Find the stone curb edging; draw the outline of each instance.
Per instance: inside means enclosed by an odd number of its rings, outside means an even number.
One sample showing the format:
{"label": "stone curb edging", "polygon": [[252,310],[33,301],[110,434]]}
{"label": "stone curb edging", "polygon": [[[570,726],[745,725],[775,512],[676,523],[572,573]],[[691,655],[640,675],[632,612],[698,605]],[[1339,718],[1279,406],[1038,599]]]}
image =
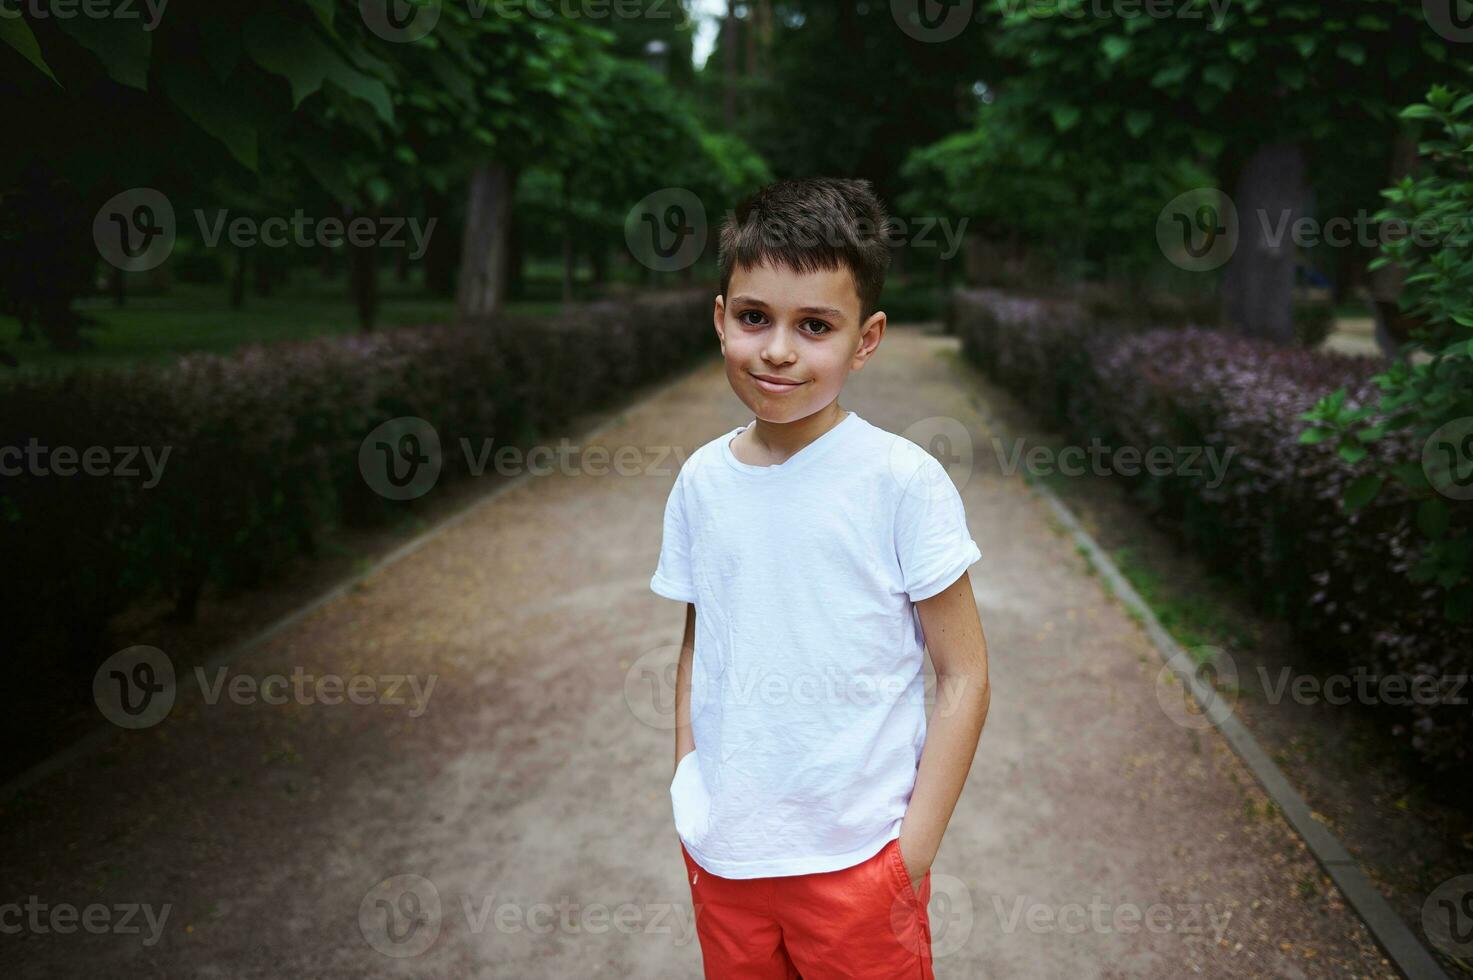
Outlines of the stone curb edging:
{"label": "stone curb edging", "polygon": [[1219,720],[1208,710],[1217,693],[1197,672],[1183,666],[1194,662],[1168,632],[1109,557],[1052,489],[1037,481],[1028,481],[1030,487],[1042,496],[1121,601],[1130,610],[1137,614],[1160,656],[1187,689],[1298,834],[1356,912],[1389,959],[1407,980],[1449,980],[1437,961],[1364,874],[1358,862],[1328,828],[1315,819],[1308,805],[1235,714],[1229,713]]}
{"label": "stone curb edging", "polygon": [[[242,641],[228,646],[200,665],[209,670],[228,665],[350,591],[357,585],[417,551],[446,531],[470,517],[481,508],[532,476],[525,472],[508,479],[467,503],[432,526],[391,551],[364,570],[350,575],[309,601]],[[110,725],[105,725],[79,738],[70,745],[0,785],[0,801],[8,801],[27,789],[96,753],[122,730]],[[606,419],[578,435],[581,440],[588,440],[600,434],[675,385],[710,367],[709,358],[700,358],[691,366],[667,377],[649,382],[649,392],[629,404],[608,409]],[[179,683],[182,694],[186,684],[195,683],[187,678]]]}

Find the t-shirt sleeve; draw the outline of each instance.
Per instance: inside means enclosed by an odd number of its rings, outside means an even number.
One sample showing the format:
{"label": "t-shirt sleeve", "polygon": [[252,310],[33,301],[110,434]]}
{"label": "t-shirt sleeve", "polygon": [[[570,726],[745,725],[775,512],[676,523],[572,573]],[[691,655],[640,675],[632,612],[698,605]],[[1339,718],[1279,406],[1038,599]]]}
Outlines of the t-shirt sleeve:
{"label": "t-shirt sleeve", "polygon": [[982,554],[970,534],[961,497],[945,468],[934,457],[927,455],[908,481],[895,514],[895,544],[905,590],[914,603],[932,597],[953,584]]}
{"label": "t-shirt sleeve", "polygon": [[661,551],[656,570],[650,582],[650,588],[657,594],[676,601],[695,602],[695,594],[690,561],[690,545],[691,537],[685,508],[684,487],[685,472],[682,468],[667,499],[664,515]]}

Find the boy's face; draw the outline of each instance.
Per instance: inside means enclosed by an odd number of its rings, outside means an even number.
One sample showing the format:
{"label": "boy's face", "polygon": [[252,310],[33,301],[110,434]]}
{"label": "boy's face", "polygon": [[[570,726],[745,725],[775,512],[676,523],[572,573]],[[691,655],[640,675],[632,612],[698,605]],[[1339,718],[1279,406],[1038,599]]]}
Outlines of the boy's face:
{"label": "boy's face", "polygon": [[[848,267],[803,274],[765,264],[757,267],[738,266],[732,273],[727,295],[715,299],[714,324],[721,342],[729,384],[756,417],[772,423],[786,423],[810,416],[836,399],[850,372],[860,370],[879,344],[887,320],[884,311],[876,312],[863,324],[859,323],[860,301]],[[785,385],[765,383],[758,374],[797,383]]]}

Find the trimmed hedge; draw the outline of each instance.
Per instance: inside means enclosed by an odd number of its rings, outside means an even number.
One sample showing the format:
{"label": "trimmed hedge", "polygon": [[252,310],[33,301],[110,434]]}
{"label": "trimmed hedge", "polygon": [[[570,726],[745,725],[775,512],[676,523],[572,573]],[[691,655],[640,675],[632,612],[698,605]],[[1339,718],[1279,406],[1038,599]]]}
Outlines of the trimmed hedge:
{"label": "trimmed hedge", "polygon": [[371,490],[358,468],[359,448],[367,434],[387,419],[416,415],[434,424],[444,452],[440,484],[469,475],[458,440],[520,446],[565,424],[578,413],[623,401],[632,387],[655,380],[709,351],[709,291],[681,292],[585,305],[556,318],[414,328],[246,348],[227,356],[189,355],[172,365],[18,379],[0,391],[0,458],[12,474],[26,446],[108,449],[114,471],[128,462],[114,447],[148,447],[157,457],[168,451],[156,486],[141,454],[131,460],[135,475],[56,475],[24,462],[20,474],[0,476],[0,550],[8,559],[12,577],[0,600],[13,642],[40,648],[64,646],[81,666],[106,651],[108,619],[137,601],[169,597],[186,618],[206,586],[247,587],[270,580],[286,561],[313,556],[324,528],[370,525],[392,519],[416,503],[387,501]]}
{"label": "trimmed hedge", "polygon": [[[1280,346],[1197,327],[1141,329],[1092,322],[1081,306],[1069,301],[1029,299],[981,289],[957,294],[952,310],[965,355],[1028,406],[1082,442],[1096,437],[1111,447],[1212,447],[1221,455],[1233,451],[1222,484],[1213,487],[1211,473],[1154,475],[1144,469],[1133,480],[1154,517],[1168,526],[1215,568],[1232,574],[1266,610],[1287,622],[1321,668],[1333,673],[1438,677],[1440,702],[1384,707],[1393,732],[1436,769],[1448,774],[1469,761],[1473,716],[1467,704],[1445,703],[1460,678],[1473,673],[1473,626],[1446,622],[1436,590],[1412,583],[1406,574],[1427,544],[1415,525],[1415,504],[1399,486],[1388,487],[1369,508],[1347,516],[1338,503],[1355,473],[1328,444],[1299,444],[1300,413],[1343,384],[1357,403],[1374,403],[1376,360]],[[1404,435],[1372,443],[1369,449],[1389,460],[1419,459],[1421,449]],[[1473,521],[1473,505],[1453,504],[1454,521]]]}

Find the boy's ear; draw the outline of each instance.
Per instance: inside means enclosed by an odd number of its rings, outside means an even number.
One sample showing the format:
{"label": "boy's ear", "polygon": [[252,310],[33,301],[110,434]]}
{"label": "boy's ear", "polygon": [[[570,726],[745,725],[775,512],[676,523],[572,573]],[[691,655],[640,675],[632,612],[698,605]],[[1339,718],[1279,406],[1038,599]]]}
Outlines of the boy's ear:
{"label": "boy's ear", "polygon": [[887,323],[887,314],[881,310],[872,314],[860,328],[860,344],[854,355],[853,368],[857,370],[862,366],[878,347]]}
{"label": "boy's ear", "polygon": [[724,340],[724,296],[719,294],[715,297],[713,313],[713,325],[719,338],[722,355],[725,351]]}

